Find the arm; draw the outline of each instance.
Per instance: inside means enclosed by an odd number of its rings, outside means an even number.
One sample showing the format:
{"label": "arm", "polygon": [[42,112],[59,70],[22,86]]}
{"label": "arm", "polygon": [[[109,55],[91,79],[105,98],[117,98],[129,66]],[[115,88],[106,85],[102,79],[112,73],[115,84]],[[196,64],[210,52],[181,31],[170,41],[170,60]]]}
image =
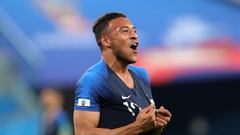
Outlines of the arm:
{"label": "arm", "polygon": [[99,128],[97,128],[97,127],[99,120],[100,114],[99,112],[95,112],[76,110],[74,112],[74,121],[75,135],[107,135],[105,134],[112,135],[136,135],[150,130],[154,128],[155,127],[154,123],[155,119],[154,109],[152,105],[149,106],[141,111],[140,112],[137,117],[135,122],[129,124],[125,126],[113,129]]}

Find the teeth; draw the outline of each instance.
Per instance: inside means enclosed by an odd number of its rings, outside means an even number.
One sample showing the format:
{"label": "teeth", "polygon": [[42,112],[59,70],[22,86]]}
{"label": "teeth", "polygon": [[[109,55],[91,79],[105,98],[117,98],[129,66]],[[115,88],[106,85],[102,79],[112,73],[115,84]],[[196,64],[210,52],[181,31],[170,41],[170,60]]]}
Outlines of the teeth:
{"label": "teeth", "polygon": [[134,43],[131,45],[137,46],[138,44],[139,43]]}

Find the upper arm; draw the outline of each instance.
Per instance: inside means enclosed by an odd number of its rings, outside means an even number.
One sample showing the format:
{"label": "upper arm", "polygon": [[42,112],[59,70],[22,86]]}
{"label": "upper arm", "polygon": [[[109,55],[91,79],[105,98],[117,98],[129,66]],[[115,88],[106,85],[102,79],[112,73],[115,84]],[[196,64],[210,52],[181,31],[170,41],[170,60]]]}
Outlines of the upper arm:
{"label": "upper arm", "polygon": [[91,134],[90,131],[93,131],[94,128],[97,128],[99,120],[100,114],[100,98],[99,91],[104,88],[101,87],[101,83],[99,83],[99,79],[98,79],[92,74],[86,74],[79,80],[76,88],[75,97],[74,112],[74,116],[73,121],[74,119],[74,124],[75,134],[82,134],[86,135],[87,134]]}
{"label": "upper arm", "polygon": [[75,133],[76,135],[79,134],[84,134],[89,133],[92,128],[97,128],[97,127],[99,120],[100,114],[99,112],[87,111],[78,110],[74,110],[74,117],[73,117]]}
{"label": "upper arm", "polygon": [[101,83],[100,83],[98,78],[97,78],[92,74],[86,74],[88,75],[83,75],[83,77],[78,81],[75,94],[75,99],[74,110],[81,110],[99,112],[100,110],[100,101],[101,97],[99,93],[101,92],[98,92],[105,88],[103,88],[101,87]]}

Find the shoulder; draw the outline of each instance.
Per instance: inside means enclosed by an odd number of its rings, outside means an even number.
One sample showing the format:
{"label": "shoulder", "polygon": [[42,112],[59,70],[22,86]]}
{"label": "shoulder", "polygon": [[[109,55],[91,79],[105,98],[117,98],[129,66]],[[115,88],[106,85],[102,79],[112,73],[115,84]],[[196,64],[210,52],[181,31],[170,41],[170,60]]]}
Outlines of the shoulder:
{"label": "shoulder", "polygon": [[143,68],[131,65],[130,64],[129,69],[133,72],[134,72],[137,76],[142,78],[149,83],[150,82],[149,77],[147,71]]}
{"label": "shoulder", "polygon": [[101,61],[96,64],[88,69],[81,77],[78,81],[76,86],[75,97],[75,102],[74,109],[79,110],[96,111],[100,111],[100,103],[103,97],[105,99],[109,97],[108,91],[109,87],[107,82],[106,84],[108,73],[108,71],[104,64]]}
{"label": "shoulder", "polygon": [[129,67],[130,70],[139,76],[140,76],[144,78],[148,78],[148,74],[146,70],[143,68],[131,65]]}
{"label": "shoulder", "polygon": [[88,69],[81,77],[78,81],[76,86],[76,90],[75,94],[78,96],[91,96],[96,98],[99,96],[103,96],[107,97],[108,94],[106,94],[109,88],[108,80],[109,72],[106,66],[106,64],[101,61],[96,64]]}
{"label": "shoulder", "polygon": [[83,74],[79,80],[78,79],[77,85],[88,85],[92,86],[101,84],[102,82],[106,81],[107,77],[109,73],[107,68],[105,64],[101,61],[99,61],[99,62],[91,67]]}

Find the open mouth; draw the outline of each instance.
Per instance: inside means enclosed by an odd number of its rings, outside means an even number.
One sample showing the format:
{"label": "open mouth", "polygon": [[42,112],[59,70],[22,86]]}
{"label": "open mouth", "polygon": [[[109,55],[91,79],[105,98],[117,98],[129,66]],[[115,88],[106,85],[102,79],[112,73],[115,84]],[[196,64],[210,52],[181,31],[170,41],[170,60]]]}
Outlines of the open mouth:
{"label": "open mouth", "polygon": [[131,44],[130,48],[134,50],[137,50],[138,45],[137,41],[136,43]]}

